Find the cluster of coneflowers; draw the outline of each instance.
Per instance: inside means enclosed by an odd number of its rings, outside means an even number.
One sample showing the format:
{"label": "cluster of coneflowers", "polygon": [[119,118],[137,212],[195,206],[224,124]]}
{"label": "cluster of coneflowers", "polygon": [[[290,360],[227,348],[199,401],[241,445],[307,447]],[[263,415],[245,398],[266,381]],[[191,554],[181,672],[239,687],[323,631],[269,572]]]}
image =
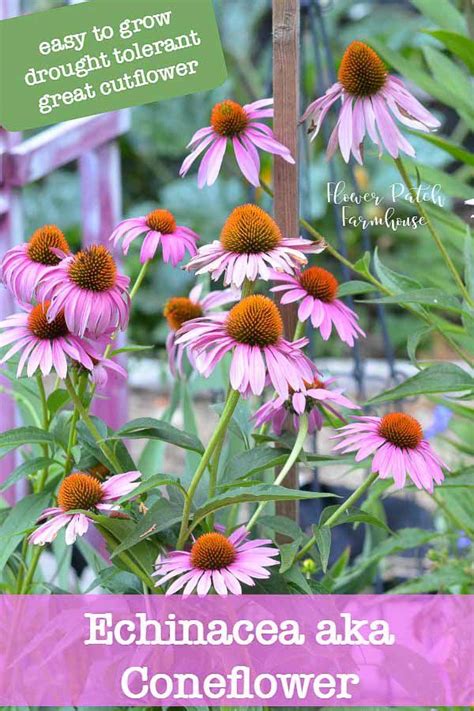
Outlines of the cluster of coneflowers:
{"label": "cluster of coneflowers", "polygon": [[[255,425],[272,428],[277,437],[290,425],[303,434],[321,429],[327,413],[347,424],[337,431],[335,452],[355,452],[356,462],[372,457],[370,470],[381,478],[393,477],[396,487],[404,487],[407,475],[417,487],[433,492],[433,484],[442,482],[444,465],[425,439],[419,422],[409,415],[398,411],[381,417],[359,415],[348,422],[339,409],[359,410],[329,378],[324,378],[304,351],[309,339],[301,335],[308,326],[327,340],[333,332],[350,348],[363,333],[356,315],[338,296],[339,283],[332,273],[308,261],[324,250],[324,243],[284,234],[270,215],[254,203],[236,207],[224,224],[218,240],[198,247],[199,236],[188,227],[178,225],[172,213],[164,209],[120,223],[109,239],[127,255],[131,244],[141,238],[141,260],[145,270],[160,251],[162,261],[204,277],[187,296],[171,297],[163,311],[169,326],[167,349],[171,373],[184,378],[184,359],[207,378],[228,354],[230,358],[229,393],[219,427],[223,436],[239,397],[265,396],[265,402],[254,414]],[[21,311],[0,322],[0,347],[9,346],[2,363],[19,354],[18,376],[48,375],[52,370],[72,389],[71,369],[85,373],[95,385],[106,386],[108,374],[126,375],[109,354],[116,332],[127,328],[131,300],[138,284],[129,292],[129,279],[120,272],[110,251],[104,245],[93,245],[73,255],[63,234],[56,226],[46,226],[36,231],[28,243],[8,251],[1,263],[2,281],[18,302]],[[331,154],[338,143],[346,162],[351,154],[361,162],[364,134],[396,158],[400,149],[412,155],[413,150],[396,126],[393,116],[403,124],[426,131],[439,123],[416,101],[397,78],[388,75],[379,57],[366,45],[354,41],[344,55],[337,84],[310,106],[304,117],[313,118],[312,132],[315,136],[331,106],[341,98],[341,111],[328,148]],[[156,564],[157,586],[168,586],[167,593],[240,593],[243,585],[253,586],[255,579],[267,578],[279,552],[269,541],[249,538],[251,525],[234,531],[212,530],[192,539],[188,527],[191,508],[185,508],[177,550],[159,558]],[[270,126],[263,121],[274,116],[270,98],[244,106],[228,99],[213,107],[210,126],[197,131],[190,143],[191,152],[179,171],[184,177],[201,154],[198,186],[212,185],[218,177],[228,144],[232,146],[238,164],[245,178],[254,186],[259,186],[260,149],[293,163],[290,151],[277,141]],[[118,473],[102,481],[89,472],[74,472],[65,477],[57,490],[57,505],[42,512],[43,523],[29,536],[32,544],[50,543],[64,526],[68,544],[85,533],[94,513],[112,512],[121,498],[139,486],[139,472]],[[294,337],[285,333],[279,306],[258,288],[277,293],[280,305],[297,304],[298,324]],[[189,500],[204,473],[213,450],[208,448],[190,487]],[[209,280],[222,281],[224,289],[206,291]]]}

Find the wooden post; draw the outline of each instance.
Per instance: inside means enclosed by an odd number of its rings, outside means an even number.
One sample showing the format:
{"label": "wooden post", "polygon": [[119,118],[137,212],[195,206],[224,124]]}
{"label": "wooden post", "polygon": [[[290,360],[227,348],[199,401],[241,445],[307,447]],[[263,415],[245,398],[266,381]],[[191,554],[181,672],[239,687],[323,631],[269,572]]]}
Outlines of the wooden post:
{"label": "wooden post", "polygon": [[[274,130],[276,138],[289,148],[297,164],[292,166],[280,158],[275,158],[274,175],[274,210],[275,218],[284,236],[297,237],[300,231],[299,224],[298,148],[298,125],[300,117],[300,13],[299,0],[273,0],[273,89],[275,113]],[[297,321],[297,306],[291,305],[281,308],[285,327],[285,336],[292,341]],[[277,505],[277,513],[297,520],[298,512],[297,502],[284,502]],[[296,466],[288,475],[285,482],[288,487],[298,488],[298,476]]]}

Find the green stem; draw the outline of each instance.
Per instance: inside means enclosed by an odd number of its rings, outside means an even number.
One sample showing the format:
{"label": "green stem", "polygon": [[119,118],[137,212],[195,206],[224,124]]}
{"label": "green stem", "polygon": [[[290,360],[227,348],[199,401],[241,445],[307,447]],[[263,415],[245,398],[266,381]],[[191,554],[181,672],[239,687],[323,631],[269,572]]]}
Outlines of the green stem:
{"label": "green stem", "polygon": [[135,282],[130,292],[130,300],[132,301],[136,295],[142,284],[146,276],[148,269],[150,265],[150,261],[148,261],[143,264]]}
{"label": "green stem", "polygon": [[298,321],[296,327],[293,339],[293,341],[297,341],[305,335],[305,323],[300,321]]}
{"label": "green stem", "polygon": [[[333,526],[350,507],[359,500],[359,499],[370,487],[374,483],[378,477],[378,473],[372,473],[364,481],[348,498],[344,503],[339,506],[335,512],[322,524],[329,527]],[[294,560],[300,560],[305,557],[308,552],[312,549],[316,542],[316,536],[313,535],[306,545],[303,547]]]}
{"label": "green stem", "polygon": [[[66,459],[64,467],[65,476],[67,476],[71,473],[73,464],[72,450],[77,441],[77,425],[80,415],[79,409],[75,405],[71,420],[66,456]],[[78,395],[79,398],[82,402],[87,383],[87,378],[84,373],[79,378]]]}
{"label": "green stem", "polygon": [[30,565],[29,565],[27,574],[20,589],[20,594],[25,594],[27,593],[32,582],[39,562],[40,557],[44,549],[44,546],[35,546],[33,552],[32,559]]}
{"label": "green stem", "polygon": [[[352,262],[338,252],[329,242],[325,241],[323,236],[305,219],[299,218],[300,225],[313,237],[316,242],[324,241],[326,246],[326,251],[339,262],[355,273],[374,285],[380,293],[389,296],[397,296],[399,295],[389,289],[371,274],[367,273],[361,274]],[[447,333],[443,323],[441,326],[431,315],[422,313],[405,303],[404,308],[415,316],[419,318],[432,327],[439,333],[459,356],[470,366],[474,366],[474,360],[467,355]],[[261,180],[262,189],[273,198],[273,191],[265,182]],[[445,326],[449,326],[448,321]]]}
{"label": "green stem", "polygon": [[467,304],[474,308],[474,302],[465,285],[441,239],[434,227],[424,207],[418,198],[417,192],[400,157],[393,160],[415,204],[420,215],[425,221],[427,227],[447,267],[451,273],[461,292]]}
{"label": "green stem", "polygon": [[228,396],[218,424],[204,452],[199,465],[193,476],[191,483],[188,490],[188,496],[184,503],[183,514],[180,532],[177,545],[178,549],[182,549],[186,541],[188,533],[188,524],[194,495],[205,472],[212,456],[214,452],[224,438],[229,424],[240,397],[240,393],[232,389]]}
{"label": "green stem", "polygon": [[84,405],[76,392],[69,375],[68,374],[65,381],[66,387],[73,403],[79,413],[81,418],[94,439],[109,461],[116,473],[120,473],[121,469],[121,466],[113,451],[107,446],[103,440],[103,438],[88,413]]}
{"label": "green stem", "polygon": [[[306,414],[303,414],[300,418],[298,433],[292,450],[285,464],[281,470],[274,483],[275,486],[281,485],[285,478],[296,462],[302,449],[303,449],[308,431],[308,418]],[[268,502],[261,502],[246,526],[249,531],[255,524]]]}
{"label": "green stem", "polygon": [[[40,398],[42,413],[42,426],[45,431],[49,431],[49,413],[45,388],[41,374],[39,372],[37,376],[37,381]],[[45,467],[43,470],[37,485],[37,492],[42,491],[46,483],[49,471],[49,467]],[[49,448],[47,444],[43,444],[41,447],[43,454],[46,459],[49,455]]]}

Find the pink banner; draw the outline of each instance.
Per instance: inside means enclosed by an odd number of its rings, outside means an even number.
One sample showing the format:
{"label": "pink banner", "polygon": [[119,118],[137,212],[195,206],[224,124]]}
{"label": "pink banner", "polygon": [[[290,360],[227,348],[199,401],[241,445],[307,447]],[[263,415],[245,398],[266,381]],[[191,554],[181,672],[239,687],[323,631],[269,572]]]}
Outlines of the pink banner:
{"label": "pink banner", "polygon": [[7,706],[122,706],[129,705],[258,706],[470,706],[474,701],[474,623],[473,596],[261,596],[188,598],[153,596],[4,596],[0,598],[0,704]]}

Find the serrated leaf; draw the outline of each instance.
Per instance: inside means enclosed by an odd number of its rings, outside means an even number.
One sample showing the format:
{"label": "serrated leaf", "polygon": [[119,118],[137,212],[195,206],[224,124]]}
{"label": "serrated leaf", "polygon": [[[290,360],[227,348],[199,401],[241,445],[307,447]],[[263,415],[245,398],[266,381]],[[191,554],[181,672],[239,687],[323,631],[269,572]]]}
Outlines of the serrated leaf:
{"label": "serrated leaf", "polygon": [[139,418],[128,423],[117,431],[115,436],[120,438],[129,439],[154,439],[166,442],[181,448],[201,453],[203,453],[204,449],[203,445],[196,436],[186,432],[181,431],[164,420],[159,420],[152,418]]}
{"label": "serrated leaf", "polygon": [[368,401],[372,405],[395,400],[400,400],[405,398],[423,394],[472,391],[474,388],[474,379],[465,370],[451,363],[442,363],[437,365],[431,366],[423,370],[414,376],[392,389],[384,392]]}

